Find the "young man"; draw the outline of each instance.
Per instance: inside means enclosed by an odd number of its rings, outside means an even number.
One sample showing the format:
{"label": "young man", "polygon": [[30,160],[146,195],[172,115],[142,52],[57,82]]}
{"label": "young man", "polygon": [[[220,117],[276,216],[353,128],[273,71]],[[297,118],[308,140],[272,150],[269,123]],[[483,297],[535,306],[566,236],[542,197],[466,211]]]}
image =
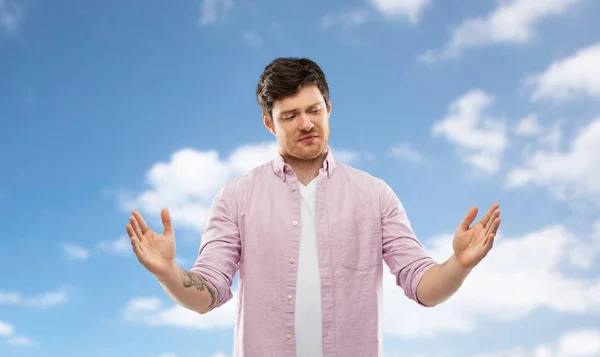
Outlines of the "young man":
{"label": "young man", "polygon": [[154,275],[167,293],[180,305],[204,315],[232,299],[231,285],[235,274],[239,270],[234,347],[234,357],[366,357],[382,355],[381,318],[383,261],[408,298],[424,306],[434,306],[444,301],[456,292],[468,274],[490,251],[500,223],[498,205],[494,204],[480,221],[471,226],[477,215],[477,208],[471,208],[457,228],[453,244],[454,254],[444,263],[438,264],[427,254],[412,230],[403,206],[391,188],[382,180],[336,161],[328,145],[330,134],[329,118],[332,109],[327,82],[321,68],[310,59],[280,58],[268,64],[260,78],[256,92],[265,127],[277,138],[279,154],[271,161],[255,169],[248,175],[231,180],[218,192],[211,206],[197,259],[189,272],[175,264],[175,236],[168,210],[161,212],[164,231],[161,235],[151,231],[139,212],[134,211],[126,228],[136,255],[141,264]]}

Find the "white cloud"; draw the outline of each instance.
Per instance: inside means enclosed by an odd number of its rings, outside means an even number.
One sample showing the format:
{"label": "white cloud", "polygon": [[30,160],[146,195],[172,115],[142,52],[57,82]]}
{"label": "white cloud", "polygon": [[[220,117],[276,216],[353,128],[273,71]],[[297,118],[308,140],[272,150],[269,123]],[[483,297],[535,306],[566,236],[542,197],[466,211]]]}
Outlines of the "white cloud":
{"label": "white cloud", "polygon": [[554,148],[537,150],[526,157],[522,166],[511,169],[507,174],[506,187],[515,188],[533,185],[547,188],[556,198],[565,200],[576,199],[588,199],[597,200],[600,190],[600,116],[579,130],[566,150],[561,152],[557,144],[560,140],[561,135],[559,127],[555,127],[547,140],[553,142]]}
{"label": "white cloud", "polygon": [[89,257],[89,251],[86,249],[82,247],[76,245],[68,244],[63,244],[63,250],[64,252],[67,256],[68,260],[87,260]]}
{"label": "white cloud", "polygon": [[556,345],[548,347],[548,351],[552,351],[556,357],[580,357],[587,356],[591,357],[600,355],[600,330],[590,330],[581,330],[568,333],[561,337]]}
{"label": "white cloud", "polygon": [[540,124],[538,116],[535,114],[530,114],[518,122],[515,130],[518,135],[523,136],[537,136],[541,134],[543,130],[543,126]]}
{"label": "white cloud", "polygon": [[600,330],[594,329],[580,329],[567,332],[561,336],[558,340],[553,343],[543,344],[538,345],[532,348],[516,348],[497,352],[478,355],[477,357],[596,357],[600,355]]}
{"label": "white cloud", "polygon": [[[481,319],[507,321],[514,321],[542,308],[564,313],[580,315],[600,315],[600,277],[588,278],[568,275],[566,271],[589,269],[600,252],[600,246],[576,236],[561,225],[553,225],[520,237],[508,238],[499,235],[491,252],[469,276],[459,291],[449,300],[434,308],[424,308],[407,299],[400,288],[396,286],[393,275],[386,274],[384,280],[384,303],[383,324],[385,332],[406,338],[431,337],[440,332],[472,333]],[[442,262],[452,255],[452,235],[445,235],[433,239],[427,248],[437,261]],[[408,325],[402,321],[412,321]]]}
{"label": "white cloud", "polygon": [[530,42],[535,35],[536,28],[540,23],[549,18],[564,14],[575,5],[581,2],[581,0],[510,0],[508,1],[498,1],[495,9],[485,16],[466,19],[452,30],[451,40],[443,49],[438,52],[430,50],[421,55],[420,59],[426,62],[433,62],[438,60],[455,58],[465,49],[495,44],[524,44]]}
{"label": "white cloud", "polygon": [[63,304],[67,301],[68,297],[67,291],[63,289],[58,291],[46,293],[39,296],[27,299],[25,302],[26,305],[36,307],[48,307]]}
{"label": "white cloud", "polygon": [[414,25],[419,22],[426,7],[427,7],[433,2],[430,0],[369,0],[376,10],[388,18],[405,18],[410,24]]}
{"label": "white cloud", "polygon": [[349,165],[358,163],[362,159],[362,155],[358,153],[354,152],[348,150],[338,149],[334,147],[331,147],[331,149],[334,154],[336,160],[338,161]]}
{"label": "white cloud", "polygon": [[67,290],[64,288],[59,290],[43,293],[35,296],[25,297],[19,292],[9,291],[0,291],[0,304],[15,305],[19,305],[27,307],[31,307],[42,308],[51,307],[63,304],[67,302],[69,296]]}
{"label": "white cloud", "polygon": [[33,346],[36,344],[31,338],[23,336],[12,336],[7,339],[8,343],[13,345],[22,346],[26,347]]}
{"label": "white cloud", "polygon": [[572,100],[579,97],[585,97],[600,98],[600,72],[598,69],[598,63],[600,63],[600,42],[594,45],[580,50],[574,54],[566,58],[553,62],[542,74],[533,74],[526,76],[525,82],[536,86],[530,100],[537,101],[545,99],[560,101]]}
{"label": "white cloud", "polygon": [[353,47],[361,43],[362,40],[359,34],[353,31],[371,20],[372,16],[369,12],[369,9],[363,6],[351,6],[335,12],[329,12],[321,18],[321,28],[326,30],[333,28],[340,31],[340,40],[346,45]]}
{"label": "white cloud", "polygon": [[207,26],[211,25],[215,23],[226,13],[230,11],[233,6],[232,0],[203,0],[199,8],[200,12],[199,24],[202,26]]}
{"label": "white cloud", "polygon": [[0,304],[16,304],[20,302],[21,301],[21,297],[19,293],[15,292],[8,292],[0,291]]}
{"label": "white cloud", "polygon": [[262,45],[263,41],[261,37],[256,33],[252,31],[245,31],[242,33],[242,37],[246,42],[247,44],[253,47],[258,47]]}
{"label": "white cloud", "polygon": [[23,20],[23,10],[22,6],[18,0],[0,0],[0,34],[7,36],[12,36],[16,34]]}
{"label": "white cloud", "polygon": [[32,346],[36,344],[31,338],[24,336],[15,335],[15,330],[13,326],[5,322],[0,321],[0,337],[3,337],[7,343],[18,346],[22,346],[27,347]]}
{"label": "white cloud", "polygon": [[[221,158],[216,151],[198,151],[191,149],[183,149],[174,153],[168,162],[159,162],[152,166],[148,172],[146,180],[150,187],[135,197],[122,196],[122,203],[126,210],[136,209],[158,216],[162,207],[168,207],[171,213],[174,227],[187,228],[201,233],[204,224],[209,206],[218,189],[233,177],[246,174],[256,167],[269,161],[277,154],[277,142],[268,142],[260,144],[239,146],[228,158]],[[355,161],[359,155],[343,150],[331,149],[340,161]]]}
{"label": "white cloud", "polygon": [[358,26],[364,24],[368,20],[368,16],[366,11],[362,9],[347,9],[335,14],[327,14],[322,18],[321,22],[321,26],[326,29],[334,26],[339,25],[345,27],[349,27]]}
{"label": "white cloud", "polygon": [[152,297],[144,297],[131,299],[125,307],[122,312],[123,317],[129,322],[146,324],[152,326],[172,326],[189,329],[209,330],[213,329],[230,328],[233,324],[235,320],[235,295],[234,298],[219,308],[214,310],[210,313],[202,315],[175,304],[166,307],[160,299]]}
{"label": "white cloud", "polygon": [[4,322],[0,321],[0,336],[9,336],[13,334],[14,332],[14,327],[11,325]]}
{"label": "white cloud", "polygon": [[400,143],[389,148],[387,153],[389,156],[412,162],[420,162],[424,160],[422,156],[416,149],[412,148],[410,144],[406,143]]}
{"label": "white cloud", "polygon": [[542,132],[537,137],[537,144],[541,147],[545,148],[552,151],[558,151],[560,147],[563,135],[562,130],[563,125],[565,124],[565,120],[558,120],[552,124],[547,127],[544,127]]}
{"label": "white cloud", "polygon": [[129,238],[125,235],[124,235],[112,241],[103,241],[97,244],[98,249],[104,252],[109,254],[120,255],[127,255],[132,253],[131,244]]}
{"label": "white cloud", "polygon": [[486,114],[485,110],[493,104],[494,98],[481,90],[472,90],[451,103],[447,116],[433,125],[432,132],[434,136],[443,136],[451,143],[455,145],[462,160],[470,165],[479,172],[487,174],[494,174],[499,170],[502,157],[507,146],[506,127],[503,119],[493,117]]}
{"label": "white cloud", "polygon": [[242,146],[236,150],[227,159],[221,159],[216,151],[198,151],[191,149],[183,149],[174,153],[168,162],[159,162],[152,166],[148,172],[146,180],[150,187],[135,198],[126,198],[123,203],[128,210],[137,209],[158,216],[162,207],[169,207],[175,229],[179,228],[189,228],[199,232],[202,230],[210,203],[214,195],[222,185],[235,176],[245,174],[255,167],[272,159],[277,152],[276,142],[263,144]]}

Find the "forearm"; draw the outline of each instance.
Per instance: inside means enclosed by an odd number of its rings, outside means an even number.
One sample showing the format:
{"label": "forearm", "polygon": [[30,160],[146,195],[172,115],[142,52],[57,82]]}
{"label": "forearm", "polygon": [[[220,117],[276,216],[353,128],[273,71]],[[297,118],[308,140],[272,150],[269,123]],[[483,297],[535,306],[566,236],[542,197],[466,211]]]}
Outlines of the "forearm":
{"label": "forearm", "polygon": [[461,286],[471,270],[463,268],[453,254],[446,262],[431,267],[423,276],[417,287],[417,298],[424,306],[435,306],[445,301],[453,295]]}
{"label": "forearm", "polygon": [[202,314],[208,312],[217,302],[217,291],[202,277],[195,273],[186,271],[175,263],[173,265],[169,272],[161,276],[156,276],[159,283],[165,292],[178,304],[186,308]]}

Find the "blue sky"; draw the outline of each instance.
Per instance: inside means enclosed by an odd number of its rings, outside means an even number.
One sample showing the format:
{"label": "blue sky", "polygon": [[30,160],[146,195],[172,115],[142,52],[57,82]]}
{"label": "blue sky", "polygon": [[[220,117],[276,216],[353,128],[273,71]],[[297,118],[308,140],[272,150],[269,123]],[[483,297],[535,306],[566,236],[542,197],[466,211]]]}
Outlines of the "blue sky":
{"label": "blue sky", "polygon": [[333,104],[331,145],[338,159],[386,180],[399,196],[421,241],[440,262],[450,256],[452,232],[472,204],[483,210],[500,201],[503,221],[495,248],[453,299],[434,309],[422,309],[406,299],[389,274],[385,277],[384,356],[429,357],[583,357],[600,355],[600,115],[600,33],[600,3],[589,0],[528,0],[486,1],[393,0],[280,2],[228,0],[95,2],[16,0],[0,0],[0,277],[0,355],[10,357],[36,356],[231,357],[233,302],[205,316],[196,316],[175,306],[131,253],[124,231],[131,208],[140,209],[154,229],[162,229],[158,213],[161,207],[170,207],[177,237],[178,263],[189,268],[197,254],[205,212],[216,190],[228,179],[244,173],[269,159],[275,150],[273,138],[262,125],[254,94],[256,82],[266,63],[279,56],[303,56],[316,60],[327,73]]}

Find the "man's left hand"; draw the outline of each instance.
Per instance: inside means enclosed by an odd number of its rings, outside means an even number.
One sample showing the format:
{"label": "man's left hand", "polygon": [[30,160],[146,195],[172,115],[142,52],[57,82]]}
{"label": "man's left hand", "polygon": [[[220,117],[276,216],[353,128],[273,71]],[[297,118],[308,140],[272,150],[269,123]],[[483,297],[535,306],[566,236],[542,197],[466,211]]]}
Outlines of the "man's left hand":
{"label": "man's left hand", "polygon": [[500,218],[499,203],[492,206],[481,220],[471,227],[471,225],[477,216],[478,211],[477,207],[472,207],[457,228],[454,238],[453,245],[454,253],[455,257],[464,269],[471,269],[477,265],[488,253],[491,249],[498,229],[500,224]]}

